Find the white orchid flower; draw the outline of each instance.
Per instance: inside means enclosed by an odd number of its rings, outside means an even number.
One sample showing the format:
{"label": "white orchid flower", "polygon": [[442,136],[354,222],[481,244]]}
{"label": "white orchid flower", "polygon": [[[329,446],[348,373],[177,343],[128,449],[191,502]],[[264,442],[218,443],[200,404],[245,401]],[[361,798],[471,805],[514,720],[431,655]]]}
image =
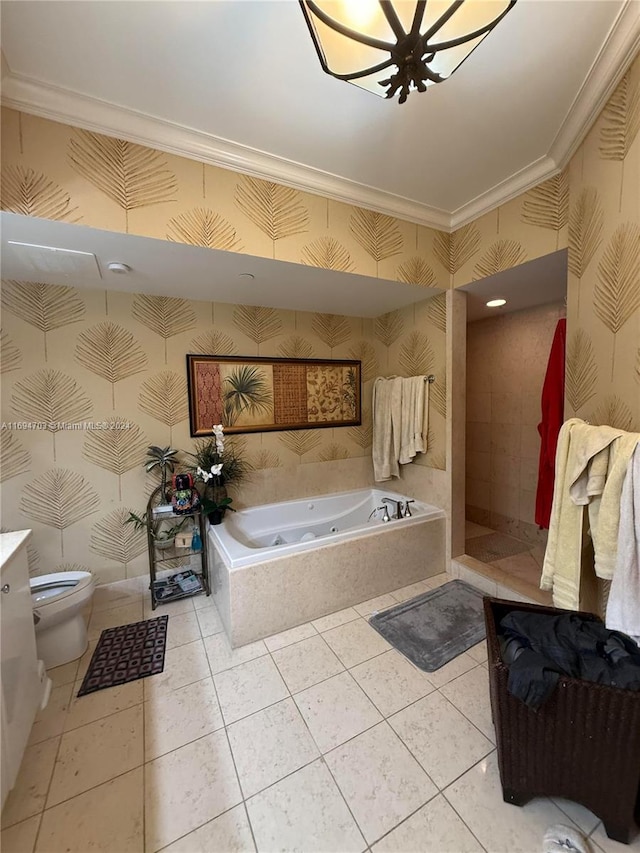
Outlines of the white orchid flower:
{"label": "white orchid flower", "polygon": [[219,464],[211,466],[211,475],[215,475],[216,476],[220,475],[221,472],[224,464],[220,463]]}
{"label": "white orchid flower", "polygon": [[213,475],[199,467],[197,469],[197,473],[201,480],[202,479],[205,483],[207,482],[211,479]]}

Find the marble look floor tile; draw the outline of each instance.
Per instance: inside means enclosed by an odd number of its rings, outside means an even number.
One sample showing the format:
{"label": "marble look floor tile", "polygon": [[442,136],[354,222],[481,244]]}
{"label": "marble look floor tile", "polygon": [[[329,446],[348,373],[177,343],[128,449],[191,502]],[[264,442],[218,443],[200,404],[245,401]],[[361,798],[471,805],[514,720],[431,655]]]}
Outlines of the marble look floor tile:
{"label": "marble look floor tile", "polygon": [[322,636],[314,633],[313,637],[274,652],[272,656],[291,693],[297,693],[344,670],[344,666],[329,647]]}
{"label": "marble look floor tile", "polygon": [[389,722],[394,729],[436,784],[441,790],[493,749],[493,744],[483,735],[438,692],[435,692],[389,718]]}
{"label": "marble look floor tile", "polygon": [[304,624],[269,637],[264,640],[265,644],[270,653],[311,637],[317,636],[317,632],[310,622]]}
{"label": "marble look floor tile", "polygon": [[480,663],[486,662],[488,657],[486,640],[482,640],[482,641],[469,649],[465,652],[477,662]]}
{"label": "marble look floor tile", "polygon": [[436,671],[425,673],[435,688],[439,688],[465,672],[477,666],[477,662],[466,651],[453,659]]}
{"label": "marble look floor tile", "polygon": [[561,798],[551,797],[551,801],[575,823],[585,835],[589,835],[597,826],[600,822],[598,817],[585,807],[572,801]]}
{"label": "marble look floor tile", "polygon": [[359,615],[354,608],[347,608],[315,620],[311,623],[320,634],[339,626],[358,619]]}
{"label": "marble look floor tile", "polygon": [[554,824],[567,824],[567,816],[546,798],[537,798],[520,808],[503,801],[495,752],[479,762],[444,791],[444,795],[481,844],[492,853],[529,853],[540,850],[543,837],[547,828]]}
{"label": "marble look floor tile", "polygon": [[145,590],[143,588],[140,577],[132,579],[96,586],[92,600],[92,612],[97,613],[103,611],[133,604],[138,604],[142,602]]}
{"label": "marble look floor tile", "polygon": [[254,853],[255,847],[245,807],[241,804],[233,808],[176,841],[163,849],[162,853],[212,853],[216,851],[223,853]]}
{"label": "marble look floor tile", "polygon": [[232,650],[225,633],[219,633],[213,636],[208,636],[203,640],[212,675],[218,673],[259,657],[268,654],[268,650],[262,640],[245,645]]}
{"label": "marble look floor tile", "polygon": [[171,649],[166,652],[163,672],[143,679],[144,698],[148,699],[159,694],[202,680],[211,674],[203,640],[198,641]]}
{"label": "marble look floor tile", "polygon": [[325,753],[381,721],[381,716],[348,672],[333,677],[297,694],[294,699],[321,752]]}
{"label": "marble look floor tile", "polygon": [[607,836],[602,823],[599,823],[589,840],[594,848],[596,853],[604,852],[602,853],[640,853],[640,833],[636,834],[629,845],[623,844],[611,839]]}
{"label": "marble look floor tile", "polygon": [[77,662],[77,667],[76,680],[84,678],[89,666],[98,641],[97,640],[90,640],[86,650]]}
{"label": "marble look floor tile", "polygon": [[258,851],[280,851],[284,853],[299,851],[358,853],[365,850],[366,844],[337,787],[328,769],[320,760],[289,776],[248,800],[246,804],[257,845]]}
{"label": "marble look floor tile", "polygon": [[169,616],[167,631],[167,639],[166,648],[170,649],[193,642],[201,638],[200,626],[194,610],[180,614],[173,614]]}
{"label": "marble look floor tile", "polygon": [[419,581],[394,591],[391,594],[397,603],[404,602],[430,591],[425,581]]}
{"label": "marble look floor tile", "polygon": [[139,853],[143,848],[143,769],[139,767],[108,782],[100,785],[44,812],[35,853],[56,853],[63,851],[71,853]]}
{"label": "marble look floor tile", "polygon": [[60,739],[56,737],[26,748],[14,787],[9,793],[2,812],[2,829],[14,824],[23,821],[27,818],[37,814],[43,810],[57,755]]}
{"label": "marble look floor tile", "polygon": [[537,587],[539,586],[541,575],[541,567],[528,551],[527,552],[516,554],[497,560],[491,562],[491,564],[505,573],[505,574],[517,577]]}
{"label": "marble look floor tile", "polygon": [[437,794],[437,788],[387,723],[383,722],[326,754],[325,760],[364,836],[369,844],[373,843],[419,807]]}
{"label": "marble look floor tile", "polygon": [[453,576],[445,572],[434,576],[423,579],[429,589],[435,589],[453,580]]}
{"label": "marble look floor tile", "polygon": [[52,680],[52,688],[60,687],[61,686],[72,683],[76,680],[79,663],[79,659],[72,662],[47,670],[47,676]]}
{"label": "marble look floor tile", "polygon": [[40,824],[41,816],[37,815],[10,827],[0,833],[0,849],[8,853],[33,853],[37,835]]}
{"label": "marble look floor tile", "polygon": [[397,602],[392,594],[384,594],[354,606],[354,608],[360,616],[367,617],[374,613],[381,612],[394,606]]}
{"label": "marble look floor tile", "polygon": [[372,847],[372,853],[446,853],[484,853],[484,850],[444,797],[440,795],[433,799]]}
{"label": "marble look floor tile", "polygon": [[465,523],[465,540],[495,532],[495,531],[491,529],[467,520]]}
{"label": "marble look floor tile", "polygon": [[195,610],[196,615],[200,629],[201,636],[206,637],[217,634],[223,631],[224,627],[218,611],[215,606],[210,606]]}
{"label": "marble look floor tile", "polygon": [[319,752],[293,700],[289,698],[235,723],[228,727],[228,734],[243,794],[247,798],[309,763],[319,756]]}
{"label": "marble look floor tile", "polygon": [[74,684],[67,684],[61,687],[53,688],[46,707],[38,712],[34,721],[29,738],[28,744],[32,745],[61,734],[63,730],[65,719],[74,688]]}
{"label": "marble look floor tile", "polygon": [[435,690],[427,675],[416,668],[402,655],[394,649],[353,667],[350,671],[357,682],[385,718],[430,693]]}
{"label": "marble look floor tile", "polygon": [[193,607],[196,611],[206,609],[212,607],[216,608],[215,601],[213,595],[208,596],[203,594],[201,595],[193,596],[190,600],[192,601]]}
{"label": "marble look floor tile", "polygon": [[138,705],[64,734],[62,738],[47,800],[47,809],[143,764],[143,720],[142,707]]}
{"label": "marble look floor tile", "polygon": [[194,608],[194,597],[189,597],[168,602],[159,605],[153,611],[149,595],[144,598],[144,619],[154,618],[163,615],[179,615],[185,613],[193,612]]}
{"label": "marble look floor tile", "polygon": [[144,618],[142,601],[133,603],[102,611],[92,613],[88,626],[88,640],[97,640],[102,632],[107,628],[115,627],[140,621]]}
{"label": "marble look floor tile", "polygon": [[225,732],[220,730],[160,757],[145,765],[145,851],[153,853],[201,826],[241,802],[242,798]]}
{"label": "marble look floor tile", "polygon": [[241,719],[281,700],[289,695],[287,687],[270,656],[263,656],[215,675],[214,680],[221,708],[226,725]]}
{"label": "marble look floor tile", "polygon": [[223,727],[223,721],[212,677],[204,679],[166,693],[151,697],[144,705],[144,718],[145,760],[149,761]]}
{"label": "marble look floor tile", "polygon": [[489,678],[487,670],[480,666],[469,671],[441,688],[441,693],[494,744],[495,742],[495,732],[492,719],[489,691]]}
{"label": "marble look floor tile", "polygon": [[64,731],[69,731],[143,702],[143,680],[138,680],[78,697],[77,695],[83,680],[78,680],[73,688],[73,694],[64,723]]}
{"label": "marble look floor tile", "polygon": [[359,619],[325,632],[323,637],[345,666],[349,668],[386,651],[391,648],[390,644],[363,619]]}

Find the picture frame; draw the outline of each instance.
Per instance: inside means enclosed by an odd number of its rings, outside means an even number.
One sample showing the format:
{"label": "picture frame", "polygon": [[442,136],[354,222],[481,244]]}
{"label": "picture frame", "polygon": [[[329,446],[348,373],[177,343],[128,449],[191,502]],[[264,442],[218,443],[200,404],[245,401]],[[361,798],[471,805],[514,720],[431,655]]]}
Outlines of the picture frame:
{"label": "picture frame", "polygon": [[212,425],[222,423],[227,434],[353,426],[361,425],[361,362],[357,360],[304,359],[186,354],[187,367],[190,432],[192,438],[213,435]]}

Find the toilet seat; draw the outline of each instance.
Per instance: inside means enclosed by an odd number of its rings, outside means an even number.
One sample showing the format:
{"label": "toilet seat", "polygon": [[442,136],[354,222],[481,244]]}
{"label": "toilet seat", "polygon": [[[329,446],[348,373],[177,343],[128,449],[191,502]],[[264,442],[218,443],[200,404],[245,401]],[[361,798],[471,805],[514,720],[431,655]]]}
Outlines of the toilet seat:
{"label": "toilet seat", "polygon": [[92,582],[92,575],[88,572],[62,572],[38,576],[30,580],[32,606],[41,608],[54,602],[59,602],[68,597],[81,591]]}

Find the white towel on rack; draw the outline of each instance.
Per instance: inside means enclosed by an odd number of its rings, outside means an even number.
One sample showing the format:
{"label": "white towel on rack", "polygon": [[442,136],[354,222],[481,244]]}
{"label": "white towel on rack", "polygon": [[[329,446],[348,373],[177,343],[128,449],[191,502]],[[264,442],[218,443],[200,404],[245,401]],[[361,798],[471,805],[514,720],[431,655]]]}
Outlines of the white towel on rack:
{"label": "white towel on rack", "polygon": [[636,447],[628,466],[621,494],[616,563],[609,596],[606,614],[606,628],[624,632],[640,643],[640,442]]}
{"label": "white towel on rack", "polygon": [[425,452],[426,448],[426,436],[425,417],[425,411],[428,418],[428,410],[425,410],[425,393],[428,401],[428,386],[423,376],[403,378],[402,383],[401,430],[401,440],[399,460],[400,464],[409,464],[417,454]]}
{"label": "white towel on rack", "polygon": [[396,377],[387,379],[379,377],[374,381],[372,404],[373,432],[372,457],[374,470],[374,481],[379,482],[399,476],[398,460],[400,452],[402,407],[402,378]]}

